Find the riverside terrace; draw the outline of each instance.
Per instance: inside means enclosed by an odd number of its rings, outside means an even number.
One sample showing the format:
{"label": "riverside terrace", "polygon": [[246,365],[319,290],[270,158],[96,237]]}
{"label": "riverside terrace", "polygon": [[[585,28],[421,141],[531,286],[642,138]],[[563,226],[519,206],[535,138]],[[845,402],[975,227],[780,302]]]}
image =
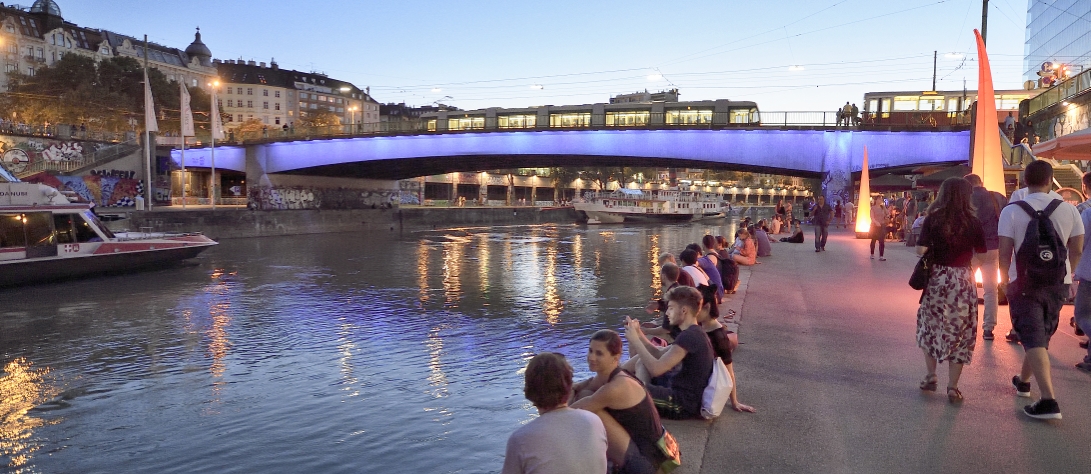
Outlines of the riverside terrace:
{"label": "riverside terrace", "polygon": [[[260,182],[262,175],[282,173],[379,179],[400,179],[453,172],[508,168],[588,165],[726,168],[809,177],[824,177],[828,195],[848,195],[852,174],[862,167],[864,146],[869,150],[870,170],[879,170],[965,162],[968,158],[970,133],[964,130],[904,131],[839,128],[834,125],[786,127],[755,126],[714,128],[710,126],[668,128],[652,126],[518,130],[417,132],[405,134],[366,134],[355,136],[307,136],[291,130],[284,136],[215,148],[216,168],[246,172],[248,182]],[[186,167],[211,167],[208,148],[186,150]],[[181,155],[177,149],[171,155],[180,166]]]}

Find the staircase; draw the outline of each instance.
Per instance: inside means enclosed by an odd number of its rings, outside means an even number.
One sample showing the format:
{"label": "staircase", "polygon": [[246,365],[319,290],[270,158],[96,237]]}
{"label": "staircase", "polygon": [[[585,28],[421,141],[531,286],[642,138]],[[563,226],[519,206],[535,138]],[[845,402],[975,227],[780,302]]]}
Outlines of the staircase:
{"label": "staircase", "polygon": [[31,164],[15,175],[22,179],[42,172],[51,171],[64,174],[77,174],[93,168],[130,155],[142,149],[141,145],[135,139],[101,148],[79,160],[59,161],[53,161],[39,160]]}

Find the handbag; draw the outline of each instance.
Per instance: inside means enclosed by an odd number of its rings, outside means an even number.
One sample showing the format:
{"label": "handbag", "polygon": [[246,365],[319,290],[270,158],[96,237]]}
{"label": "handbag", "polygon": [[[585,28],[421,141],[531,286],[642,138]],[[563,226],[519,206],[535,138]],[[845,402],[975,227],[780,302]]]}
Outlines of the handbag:
{"label": "handbag", "polygon": [[732,391],[734,387],[732,379],[722,359],[717,356],[714,360],[712,373],[708,383],[703,393],[702,399],[701,414],[704,419],[713,419],[719,416],[722,412],[724,406],[729,399]]}
{"label": "handbag", "polygon": [[676,440],[665,428],[664,433],[662,437],[658,440],[656,444],[665,459],[659,466],[661,472],[668,474],[678,467],[680,467],[682,463],[680,449]]}
{"label": "handbag", "polygon": [[915,290],[924,290],[927,286],[931,274],[932,258],[931,249],[922,256],[920,258],[916,264],[909,280],[909,285]]}

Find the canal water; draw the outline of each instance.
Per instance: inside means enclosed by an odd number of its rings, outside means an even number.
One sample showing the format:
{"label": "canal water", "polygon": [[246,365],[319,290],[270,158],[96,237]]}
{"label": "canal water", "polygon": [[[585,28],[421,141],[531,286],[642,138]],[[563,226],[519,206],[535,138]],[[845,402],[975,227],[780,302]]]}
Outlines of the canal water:
{"label": "canal water", "polygon": [[678,252],[707,233],[733,235],[732,220],[708,224],[588,227],[556,225],[461,229],[397,234],[336,234],[228,240],[185,265],[132,274],[0,291],[0,471],[53,473],[158,472],[496,472],[501,467],[507,435],[537,415],[522,394],[522,369],[535,352],[555,351],[567,354],[580,379],[590,375],[584,358],[589,336],[600,328],[620,329],[625,315],[649,318],[642,309],[659,284],[654,259],[663,251]]}

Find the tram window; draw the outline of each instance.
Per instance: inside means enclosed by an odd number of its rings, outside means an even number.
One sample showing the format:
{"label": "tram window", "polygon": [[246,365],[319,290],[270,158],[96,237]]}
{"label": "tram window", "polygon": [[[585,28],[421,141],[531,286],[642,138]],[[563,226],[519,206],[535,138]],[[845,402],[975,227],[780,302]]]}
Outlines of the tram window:
{"label": "tram window", "polygon": [[76,239],[78,243],[93,242],[98,242],[102,240],[89,223],[81,217],[76,219],[74,223]]}
{"label": "tram window", "polygon": [[24,215],[26,230],[26,239],[29,247],[44,246],[52,246],[56,245],[52,219],[52,213],[26,213]]}
{"label": "tram window", "polygon": [[921,98],[919,106],[919,110],[924,111],[942,111],[944,104],[944,100],[941,96],[940,98]]}
{"label": "tram window", "polygon": [[550,114],[550,127],[588,127],[591,123],[591,115],[588,111],[587,113],[570,113]]}
{"label": "tram window", "polygon": [[878,106],[878,100],[876,99],[870,99],[867,106],[866,111],[870,113],[875,113],[879,111]]}
{"label": "tram window", "polygon": [[606,126],[642,126],[647,124],[651,113],[647,111],[628,111],[624,112],[606,112]]}
{"label": "tram window", "polygon": [[917,110],[918,104],[918,98],[915,96],[909,97],[899,96],[894,98],[893,107],[893,111],[913,111]]}
{"label": "tram window", "polygon": [[427,130],[430,131],[436,131],[436,124],[438,122],[434,119],[427,121]]}
{"label": "tram window", "polygon": [[56,240],[58,244],[62,244],[75,243],[75,233],[73,228],[72,215],[70,214],[53,214]]}
{"label": "tram window", "polygon": [[97,217],[97,216],[90,211],[83,211],[81,215],[85,221],[91,223],[96,227],[108,238],[114,238],[115,236]]}
{"label": "tram window", "polygon": [[506,115],[498,116],[498,128],[532,128],[536,126],[537,115],[531,115]]}
{"label": "tram window", "polygon": [[0,214],[0,248],[11,247],[26,247],[25,227],[21,215],[15,214]]}

